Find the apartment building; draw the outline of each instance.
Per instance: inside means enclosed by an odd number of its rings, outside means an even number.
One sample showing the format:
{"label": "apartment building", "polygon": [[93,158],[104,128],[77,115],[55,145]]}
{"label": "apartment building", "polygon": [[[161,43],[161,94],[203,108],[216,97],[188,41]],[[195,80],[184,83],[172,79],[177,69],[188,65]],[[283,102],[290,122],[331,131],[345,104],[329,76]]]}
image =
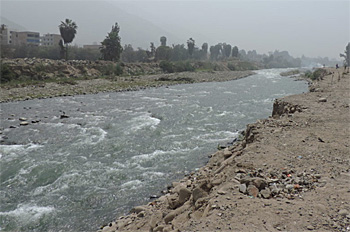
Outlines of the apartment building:
{"label": "apartment building", "polygon": [[25,31],[21,32],[12,32],[10,35],[10,44],[17,46],[18,45],[24,45],[22,44],[28,45],[32,45],[39,46],[40,44],[40,33],[38,32]]}
{"label": "apartment building", "polygon": [[2,24],[0,30],[0,35],[1,45],[8,45],[12,43],[11,39],[12,37],[12,33],[16,32],[15,31],[11,31],[6,25]]}
{"label": "apartment building", "polygon": [[60,34],[48,34],[50,33],[43,35],[41,38],[41,46],[58,46],[60,40],[62,40],[62,38]]}

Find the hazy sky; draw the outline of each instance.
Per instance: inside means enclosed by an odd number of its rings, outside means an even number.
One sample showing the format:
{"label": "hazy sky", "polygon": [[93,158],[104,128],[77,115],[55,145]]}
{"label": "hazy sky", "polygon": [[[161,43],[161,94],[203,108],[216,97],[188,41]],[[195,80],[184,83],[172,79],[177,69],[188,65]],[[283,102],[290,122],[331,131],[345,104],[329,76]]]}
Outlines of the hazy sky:
{"label": "hazy sky", "polygon": [[194,38],[198,47],[207,41],[211,46],[222,41],[246,50],[255,50],[259,53],[265,53],[276,50],[287,50],[295,57],[303,55],[312,57],[323,56],[339,59],[339,53],[344,51],[346,45],[350,40],[350,1],[316,1],[312,0],[300,1],[262,1],[242,0],[224,1],[220,0],[174,1],[128,1],[110,0],[80,1],[76,4],[72,1],[37,1],[1,0],[1,16],[24,26],[29,30],[34,30],[44,33],[58,33],[57,27],[60,21],[69,18],[76,22],[79,27],[77,36],[74,42],[80,44],[89,44],[102,41],[115,22],[119,23],[121,27],[122,44],[132,44],[134,48],[140,47],[148,48],[149,42],[159,43],[159,37],[164,34],[168,39],[168,44],[185,43],[190,37]]}

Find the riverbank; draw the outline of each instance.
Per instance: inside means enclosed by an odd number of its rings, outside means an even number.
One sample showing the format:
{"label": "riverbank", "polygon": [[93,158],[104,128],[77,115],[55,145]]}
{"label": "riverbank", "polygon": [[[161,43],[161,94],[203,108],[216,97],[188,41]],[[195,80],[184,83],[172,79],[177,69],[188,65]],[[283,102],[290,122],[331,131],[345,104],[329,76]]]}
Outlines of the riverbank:
{"label": "riverbank", "polygon": [[217,152],[213,154],[207,165],[192,173],[178,182],[174,182],[165,195],[143,206],[135,207],[129,215],[123,216],[103,227],[100,231],[269,231],[350,231],[350,164],[349,99],[350,75],[335,69],[327,69],[328,75],[321,80],[312,84],[308,93],[286,97],[275,101],[272,117],[258,121],[247,126],[243,140],[233,146]]}
{"label": "riverbank", "polygon": [[1,85],[0,98],[0,103],[4,102],[55,97],[91,94],[95,94],[101,92],[110,92],[133,91],[147,88],[189,83],[212,82],[217,82],[233,80],[246,77],[255,73],[251,71],[213,71],[211,72],[187,72],[167,74],[144,75],[138,76],[116,76],[112,79],[104,78],[100,78],[84,80],[78,80],[73,78],[68,81],[56,82],[37,82],[32,85],[12,87],[8,87],[5,85]]}

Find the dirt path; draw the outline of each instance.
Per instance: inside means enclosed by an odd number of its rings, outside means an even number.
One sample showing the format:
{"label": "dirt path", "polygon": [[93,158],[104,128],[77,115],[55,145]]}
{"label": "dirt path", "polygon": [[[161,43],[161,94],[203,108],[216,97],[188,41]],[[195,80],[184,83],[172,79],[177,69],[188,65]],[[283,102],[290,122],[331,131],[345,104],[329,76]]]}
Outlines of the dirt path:
{"label": "dirt path", "polygon": [[275,102],[273,116],[247,126],[245,139],[232,147],[219,151],[213,155],[208,164],[196,172],[173,184],[173,188],[165,195],[147,205],[134,208],[129,215],[120,218],[101,229],[101,231],[265,231],[350,231],[350,113],[349,109],[350,85],[350,74],[343,75],[342,70],[328,69],[329,75],[312,86],[313,92],[286,97]]}

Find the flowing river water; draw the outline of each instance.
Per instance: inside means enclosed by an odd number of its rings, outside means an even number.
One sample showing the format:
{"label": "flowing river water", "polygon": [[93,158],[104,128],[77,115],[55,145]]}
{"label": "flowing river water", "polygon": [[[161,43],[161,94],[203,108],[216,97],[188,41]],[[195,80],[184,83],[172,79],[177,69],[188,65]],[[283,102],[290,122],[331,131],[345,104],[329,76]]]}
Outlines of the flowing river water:
{"label": "flowing river water", "polygon": [[[278,74],[286,69],[258,70],[256,75],[234,81],[214,83],[203,83],[156,88],[133,92],[109,93],[24,101],[1,104],[1,118],[2,136],[5,141],[0,146],[0,172],[1,176],[0,195],[0,230],[31,231],[95,231],[102,225],[129,211],[132,207],[148,202],[151,195],[159,195],[171,182],[204,165],[208,160],[208,155],[216,151],[218,144],[225,144],[238,136],[238,131],[244,129],[247,124],[271,115],[274,99],[293,94],[307,92],[308,88],[306,82],[298,81],[288,77],[282,77]],[[19,117],[24,117],[31,121],[40,121],[26,126],[19,126]]]}

